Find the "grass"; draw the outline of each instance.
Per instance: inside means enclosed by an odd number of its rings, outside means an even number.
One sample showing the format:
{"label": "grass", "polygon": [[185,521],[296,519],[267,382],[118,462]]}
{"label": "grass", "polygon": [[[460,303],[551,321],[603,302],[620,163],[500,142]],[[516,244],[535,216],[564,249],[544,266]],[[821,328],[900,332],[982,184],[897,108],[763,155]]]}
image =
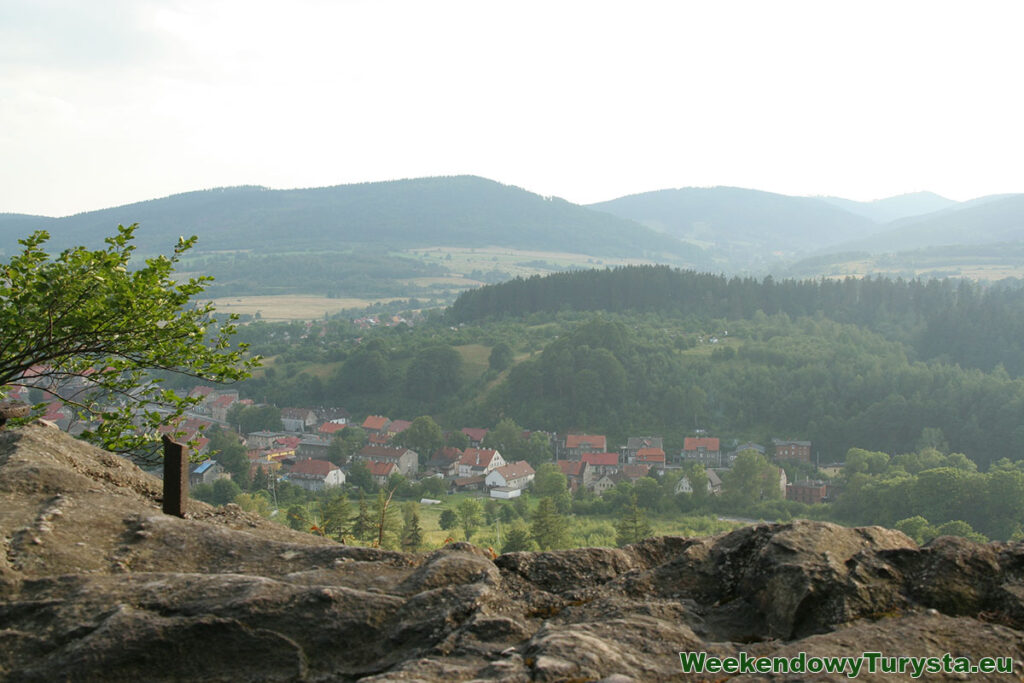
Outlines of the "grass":
{"label": "grass", "polygon": [[212,300],[218,312],[254,315],[258,312],[263,320],[274,321],[309,320],[320,319],[327,315],[335,314],[345,309],[364,308],[376,303],[387,303],[404,297],[395,297],[376,299],[350,298],[328,298],[324,296],[308,295],[263,295],[259,296],[236,296],[216,298]]}

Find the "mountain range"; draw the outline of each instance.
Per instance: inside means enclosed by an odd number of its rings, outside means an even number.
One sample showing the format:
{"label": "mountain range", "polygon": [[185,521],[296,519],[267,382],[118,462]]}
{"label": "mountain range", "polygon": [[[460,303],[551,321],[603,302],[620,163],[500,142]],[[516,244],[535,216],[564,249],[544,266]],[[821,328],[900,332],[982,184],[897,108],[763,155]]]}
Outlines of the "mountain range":
{"label": "mountain range", "polygon": [[[9,255],[17,248],[16,240],[39,228],[51,232],[51,249],[82,244],[99,245],[117,224],[141,223],[136,242],[141,254],[167,251],[179,235],[199,235],[197,253],[242,252],[258,255],[347,252],[356,247],[395,252],[428,247],[470,248],[493,247],[632,259],[727,273],[790,273],[789,264],[830,263],[849,253],[859,259],[898,252],[959,245],[967,248],[1024,242],[1024,194],[1002,195],[957,202],[926,191],[862,203],[837,197],[798,197],[734,187],[665,189],[583,206],[475,176],[454,176],[288,190],[248,186],[198,191],[59,218],[0,213],[0,250]],[[828,274],[803,268],[801,275]]]}

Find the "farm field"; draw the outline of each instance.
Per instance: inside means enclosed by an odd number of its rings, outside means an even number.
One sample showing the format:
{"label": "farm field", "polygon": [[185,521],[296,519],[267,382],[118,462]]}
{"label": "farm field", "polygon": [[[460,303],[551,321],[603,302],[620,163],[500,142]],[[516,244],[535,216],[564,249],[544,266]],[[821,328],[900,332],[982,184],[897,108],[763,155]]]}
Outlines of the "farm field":
{"label": "farm field", "polygon": [[313,295],[261,295],[257,296],[234,296],[211,299],[218,312],[254,315],[259,313],[262,320],[272,321],[309,320],[323,318],[325,314],[330,315],[346,309],[364,308],[376,303],[388,303],[401,298],[397,297],[374,299],[348,298],[331,298]]}

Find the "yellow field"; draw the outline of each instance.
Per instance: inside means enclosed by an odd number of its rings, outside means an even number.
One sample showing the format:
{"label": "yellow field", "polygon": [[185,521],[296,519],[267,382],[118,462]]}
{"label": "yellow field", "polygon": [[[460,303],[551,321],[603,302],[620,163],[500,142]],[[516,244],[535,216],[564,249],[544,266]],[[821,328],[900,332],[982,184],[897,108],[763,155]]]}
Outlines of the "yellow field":
{"label": "yellow field", "polygon": [[345,309],[363,308],[379,302],[387,303],[401,298],[396,297],[377,299],[343,298],[330,298],[312,295],[269,295],[261,296],[223,297],[212,300],[218,312],[256,315],[257,311],[263,320],[272,321],[307,320],[323,318],[324,314],[333,314]]}

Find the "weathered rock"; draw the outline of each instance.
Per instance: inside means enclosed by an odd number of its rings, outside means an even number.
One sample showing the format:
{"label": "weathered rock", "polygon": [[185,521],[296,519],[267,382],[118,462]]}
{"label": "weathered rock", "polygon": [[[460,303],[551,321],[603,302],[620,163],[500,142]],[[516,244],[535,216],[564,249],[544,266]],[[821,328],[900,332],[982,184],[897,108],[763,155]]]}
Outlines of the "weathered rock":
{"label": "weathered rock", "polygon": [[[867,650],[896,655],[1024,656],[1024,544],[977,544],[947,537],[920,549],[903,534],[878,528],[852,529],[816,522],[751,526],[716,538],[654,538],[622,549],[593,548],[545,553],[513,553],[496,558],[466,543],[453,544],[427,554],[408,554],[336,544],[324,538],[295,532],[231,506],[217,509],[191,500],[185,520],[159,512],[160,483],[125,460],[82,444],[53,429],[30,426],[0,434],[0,666],[1,680],[524,681],[661,681],[681,677],[679,651],[706,651],[714,655],[858,655]],[[779,674],[735,680],[806,680],[801,676]],[[1019,663],[1010,679],[1021,679]]]}

